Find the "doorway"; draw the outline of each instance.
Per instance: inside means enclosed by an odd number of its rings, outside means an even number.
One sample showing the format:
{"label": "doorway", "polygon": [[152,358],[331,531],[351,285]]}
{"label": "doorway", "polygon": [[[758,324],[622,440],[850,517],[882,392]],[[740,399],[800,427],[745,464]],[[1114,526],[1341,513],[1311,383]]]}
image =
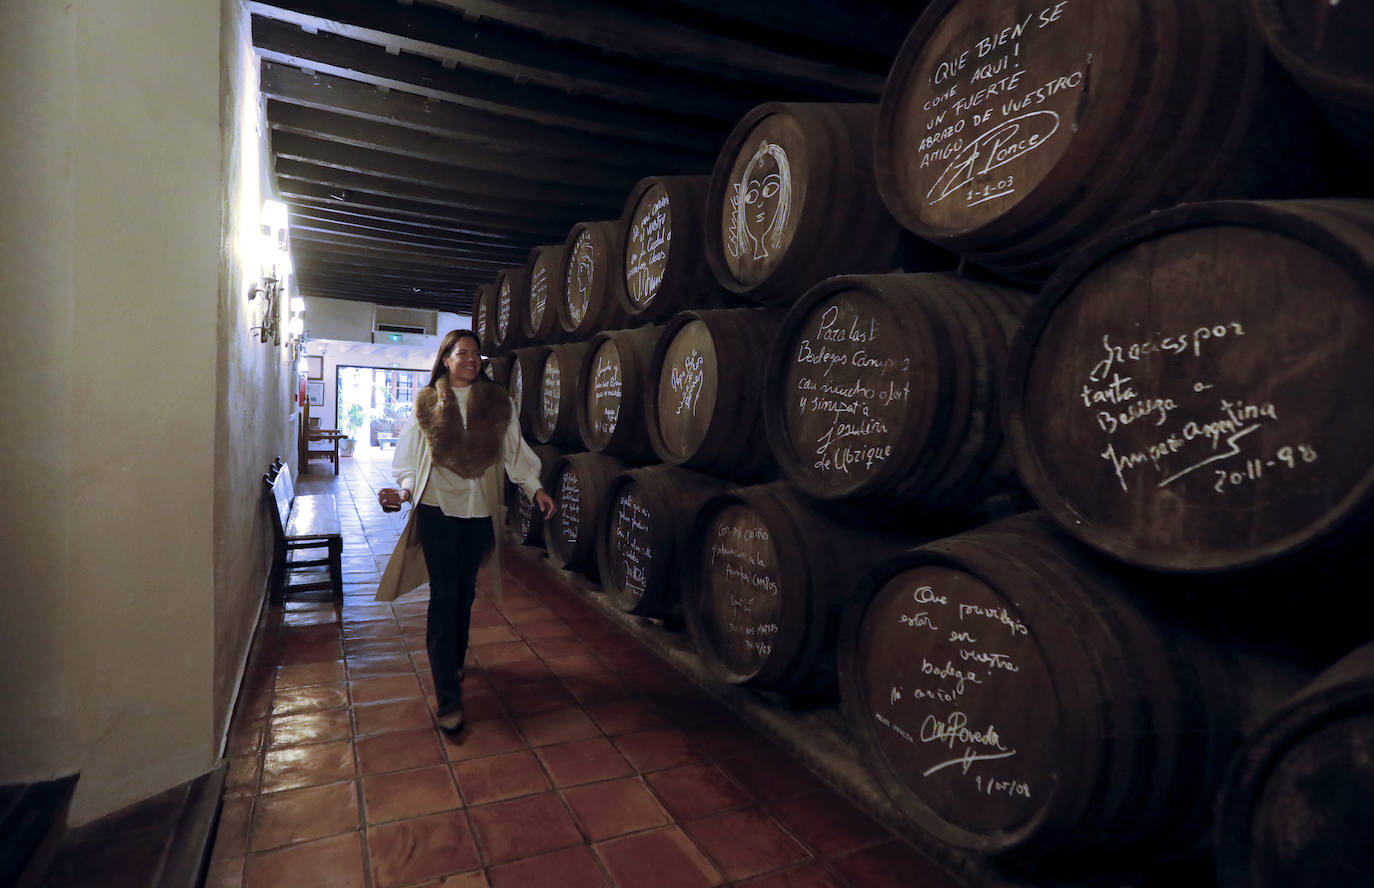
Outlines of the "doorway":
{"label": "doorway", "polygon": [[354,458],[390,461],[399,433],[413,412],[415,395],[426,382],[428,370],[350,366],[338,366],[336,373],[336,405],[339,427],[355,440]]}

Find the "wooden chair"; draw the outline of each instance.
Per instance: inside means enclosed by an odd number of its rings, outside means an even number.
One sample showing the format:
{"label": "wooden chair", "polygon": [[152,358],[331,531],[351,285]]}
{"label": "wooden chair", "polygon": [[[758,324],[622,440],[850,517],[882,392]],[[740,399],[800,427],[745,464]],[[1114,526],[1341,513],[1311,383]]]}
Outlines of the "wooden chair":
{"label": "wooden chair", "polygon": [[[286,593],[329,590],[335,600],[342,602],[342,577],[341,564],[342,538],[335,500],[331,494],[295,496],[290,469],[278,459],[264,476],[265,488],[274,519],[273,524],[275,541],[271,588],[272,602],[280,602]],[[313,549],[314,557],[294,558],[295,553],[309,554]]]}

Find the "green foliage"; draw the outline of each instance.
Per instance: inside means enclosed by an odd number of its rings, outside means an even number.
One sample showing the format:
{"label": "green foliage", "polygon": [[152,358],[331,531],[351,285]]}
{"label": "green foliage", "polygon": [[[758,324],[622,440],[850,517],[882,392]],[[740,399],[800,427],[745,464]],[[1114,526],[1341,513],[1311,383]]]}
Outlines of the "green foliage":
{"label": "green foliage", "polygon": [[363,425],[366,417],[363,409],[361,405],[355,403],[350,405],[345,415],[343,424],[345,433],[351,436]]}

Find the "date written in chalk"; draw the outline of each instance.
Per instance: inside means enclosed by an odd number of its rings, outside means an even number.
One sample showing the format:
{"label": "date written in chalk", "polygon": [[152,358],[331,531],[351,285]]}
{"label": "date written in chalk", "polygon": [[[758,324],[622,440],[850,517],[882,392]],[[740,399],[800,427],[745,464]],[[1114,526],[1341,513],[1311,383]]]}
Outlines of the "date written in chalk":
{"label": "date written in chalk", "polygon": [[1229,487],[1239,486],[1262,478],[1266,468],[1282,467],[1295,468],[1300,462],[1307,463],[1316,462],[1318,455],[1314,448],[1307,444],[1300,444],[1295,447],[1289,446],[1280,447],[1271,459],[1247,459],[1242,470],[1228,471],[1214,468],[1215,478],[1214,491],[1225,493]]}

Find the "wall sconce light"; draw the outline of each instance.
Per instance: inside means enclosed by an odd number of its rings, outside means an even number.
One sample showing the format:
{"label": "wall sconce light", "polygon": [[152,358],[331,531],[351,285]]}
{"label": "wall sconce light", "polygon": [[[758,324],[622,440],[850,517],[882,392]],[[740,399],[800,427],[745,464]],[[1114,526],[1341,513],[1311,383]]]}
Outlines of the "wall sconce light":
{"label": "wall sconce light", "polygon": [[[274,346],[281,346],[280,316],[281,308],[280,302],[286,278],[293,271],[289,251],[289,236],[286,204],[275,200],[266,200],[263,205],[259,222],[258,249],[258,279],[249,284],[248,300],[252,301],[260,296],[264,298],[264,309],[260,325],[250,328],[262,343],[272,342]],[[287,342],[294,352],[298,352],[300,336],[289,331],[293,338]]]}

